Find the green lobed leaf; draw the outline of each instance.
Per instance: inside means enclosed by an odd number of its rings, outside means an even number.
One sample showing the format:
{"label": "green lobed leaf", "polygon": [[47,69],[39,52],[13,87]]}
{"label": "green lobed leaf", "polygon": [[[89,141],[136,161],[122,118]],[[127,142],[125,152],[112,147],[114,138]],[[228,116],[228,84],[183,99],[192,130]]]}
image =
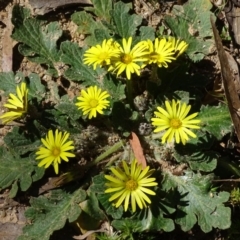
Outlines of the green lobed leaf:
{"label": "green lobed leaf", "polygon": [[37,98],[38,101],[42,100],[44,97],[46,93],[46,91],[45,87],[41,82],[40,78],[37,74],[33,73],[32,73],[27,77],[29,78],[29,82],[28,86],[27,86],[29,90],[28,94],[28,98],[29,100],[32,99]]}
{"label": "green lobed leaf", "polygon": [[4,73],[0,73],[0,89],[4,91],[6,95],[7,94],[12,93],[16,93],[16,88],[19,82],[20,82],[25,80],[23,73],[19,72],[18,72],[15,76],[13,72],[2,72]]}
{"label": "green lobed leaf", "polygon": [[79,111],[77,107],[74,103],[74,102],[70,100],[68,95],[64,95],[61,99],[60,103],[54,107],[63,114],[65,114],[70,118],[75,121],[76,120],[80,118],[82,114],[81,115],[81,111]]}
{"label": "green lobed leaf", "polygon": [[202,133],[198,131],[199,132],[194,132],[197,134],[198,138],[194,139],[192,139],[185,145],[176,145],[175,149],[174,150],[174,155],[175,159],[179,162],[183,162],[189,164],[190,168],[193,170],[209,172],[213,171],[216,168],[217,164],[217,160],[219,156],[219,154],[211,149],[211,148],[215,142],[215,138],[211,135],[204,133]]}
{"label": "green lobed leaf", "polygon": [[59,103],[60,99],[59,92],[59,88],[58,88],[59,86],[57,82],[53,81],[49,81],[48,84],[48,92],[46,92],[46,99],[52,103],[52,104],[55,103],[55,104]]}
{"label": "green lobed leaf", "polygon": [[94,34],[93,34],[95,42],[90,42],[88,37],[87,39],[87,44],[89,45],[93,45],[91,46],[95,45],[100,44],[106,39],[110,39],[111,37],[111,36],[108,30],[104,29],[95,29],[94,32]]}
{"label": "green lobed leaf", "polygon": [[64,114],[60,111],[56,109],[49,109],[44,112],[43,118],[45,122],[43,123],[47,126],[51,126],[51,128],[57,128],[63,131],[66,131],[70,133],[70,134],[74,134],[82,130],[82,125],[78,121],[72,120],[69,116],[64,113]]}
{"label": "green lobed leaf", "polygon": [[[18,155],[13,153],[9,151],[5,148],[4,147],[0,147],[0,188],[6,188],[12,185],[13,183],[13,190],[11,190],[11,197],[14,197],[17,193],[19,186],[22,191],[25,191],[31,186],[32,182],[36,181],[42,178],[44,174],[44,168],[39,168],[36,161],[33,156],[31,156],[23,158]],[[16,181],[18,181],[18,184],[16,184]]]}
{"label": "green lobed leaf", "polygon": [[105,39],[107,39],[111,38],[110,33],[110,31],[108,27],[100,21],[95,21],[92,16],[86,12],[80,11],[82,12],[77,12],[73,14],[72,14],[71,18],[74,23],[77,24],[78,28],[78,32],[82,34],[89,35],[83,40],[86,44],[91,46],[99,44]]}
{"label": "green lobed leaf", "polygon": [[158,231],[162,230],[166,232],[170,232],[174,230],[175,228],[174,222],[172,219],[164,217],[162,212],[158,212],[158,214],[157,214],[150,209],[147,212],[146,210],[146,214],[141,220],[142,225],[141,232],[144,231]]}
{"label": "green lobed leaf", "polygon": [[218,105],[220,106],[202,106],[201,110],[197,118],[201,120],[201,122],[202,128],[200,129],[207,131],[211,134],[213,135],[219,140],[228,133],[231,132],[231,127],[232,123],[227,105],[223,104]]}
{"label": "green lobed leaf", "polygon": [[[176,199],[178,199],[175,191],[168,191],[168,192],[167,196],[165,191],[160,191],[159,189],[155,188],[156,189],[151,189],[156,192],[156,196],[149,196],[151,200],[151,203],[148,208],[146,208],[142,210],[139,209],[131,218],[127,219],[128,222],[128,223],[135,222],[138,227],[134,229],[131,230],[136,232],[150,231],[159,231],[164,230],[162,231],[168,232],[173,231],[175,228],[174,222],[170,217],[169,219],[169,215],[174,213],[176,211],[175,206],[177,203]],[[121,225],[121,221],[125,221],[126,219],[122,219],[117,222]]]}
{"label": "green lobed leaf", "polygon": [[103,80],[102,87],[107,90],[113,100],[113,101],[117,101],[122,100],[126,98],[125,89],[126,85],[121,83],[118,79],[114,78],[114,76],[113,76],[109,74],[105,75]]}
{"label": "green lobed leaf", "polygon": [[191,172],[187,172],[182,176],[176,176],[167,171],[164,175],[164,178],[162,184],[166,191],[173,188],[177,188],[181,196],[181,200],[178,204],[177,216],[175,222],[180,225],[183,231],[189,231],[197,222],[200,227],[202,231],[206,233],[211,231],[213,227],[221,229],[226,229],[230,227],[231,223],[231,211],[229,207],[225,207],[224,203],[228,201],[229,196],[229,192],[222,192],[214,194],[215,195],[210,194],[210,189],[211,183],[213,176],[209,175],[204,176],[199,174],[195,174]]}
{"label": "green lobed leaf", "polygon": [[31,13],[30,9],[22,7],[18,5],[15,5],[13,9],[12,23],[18,28],[22,26],[23,21],[28,18],[31,17]]}
{"label": "green lobed leaf", "polygon": [[104,208],[107,214],[112,216],[115,219],[120,219],[123,213],[123,207],[121,206],[118,208],[114,207],[112,203],[113,202],[109,202],[110,194],[107,194],[103,192],[106,190],[106,186],[105,185],[106,181],[102,172],[101,174],[94,176],[92,180],[93,182],[89,189],[92,192],[96,193],[99,201]]}
{"label": "green lobed leaf", "polygon": [[94,7],[85,7],[84,9],[93,13],[99,18],[108,22],[110,22],[111,16],[111,12],[113,3],[112,0],[93,0],[91,1]]}
{"label": "green lobed leaf", "polygon": [[175,227],[172,219],[166,218],[163,217],[162,213],[155,217],[153,212],[149,209],[146,209],[146,211],[142,211],[141,215],[138,216],[138,220],[136,217],[132,218],[124,218],[116,220],[116,219],[112,221],[112,226],[118,230],[125,232],[142,232],[148,230],[157,231],[164,230],[165,232],[169,232],[173,231]]}
{"label": "green lobed leaf", "polygon": [[106,219],[106,217],[102,210],[100,209],[97,196],[93,192],[89,191],[88,194],[88,199],[84,201],[80,204],[81,209],[92,218],[99,221],[102,221]]}
{"label": "green lobed leaf", "polygon": [[182,6],[179,5],[175,5],[170,15],[165,16],[165,21],[170,28],[173,32],[175,36],[184,40],[189,44],[186,52],[190,58],[194,61],[200,61],[203,57],[211,52],[214,46],[212,28],[211,29],[210,16],[212,15],[211,11],[212,5],[210,1],[206,0],[190,0]]}
{"label": "green lobed leaf", "polygon": [[123,207],[121,206],[117,208],[113,205],[113,203],[109,201],[109,198],[113,195],[104,193],[102,194],[98,194],[98,196],[97,196],[99,201],[105,210],[107,214],[108,215],[109,215],[114,219],[120,219],[122,217],[123,213]]}
{"label": "green lobed leaf", "polygon": [[13,9],[13,15],[12,20],[14,27],[12,38],[22,43],[19,48],[20,53],[28,57],[28,59],[34,62],[42,64],[43,63],[49,66],[49,71],[54,71],[57,76],[57,72],[55,69],[54,64],[59,61],[59,52],[57,48],[57,40],[62,36],[62,31],[59,27],[59,24],[56,22],[52,22],[48,25],[43,21],[29,16],[29,10],[25,9],[24,11],[19,5],[15,5]]}
{"label": "green lobed leaf", "polygon": [[105,182],[106,183],[104,176],[103,172],[102,174],[101,172],[100,174],[93,177],[92,179],[93,183],[90,187],[89,190],[93,192],[101,194],[104,193],[105,189],[106,190]]}
{"label": "green lobed leaf", "polygon": [[28,133],[24,132],[18,127],[15,126],[10,133],[9,131],[4,138],[4,141],[5,143],[8,147],[10,149],[16,153],[20,155],[24,154],[30,151],[34,151],[40,144],[40,142],[37,137],[32,134],[32,132]]}
{"label": "green lobed leaf", "polygon": [[139,30],[140,30],[140,39],[141,41],[145,40],[149,40],[148,39],[152,41],[155,39],[155,32],[154,28],[147,26],[141,26]]}
{"label": "green lobed leaf", "polygon": [[27,80],[25,80],[25,78],[22,72],[19,72],[14,75],[14,73],[13,72],[9,72],[7,73],[0,73],[0,89],[4,91],[6,95],[7,94],[12,93],[16,94],[16,87],[21,84],[20,83],[20,82],[25,81],[27,82],[28,94],[28,100],[30,100],[34,98],[36,98],[40,101],[45,95],[46,90],[45,89],[44,85],[42,85],[41,81],[38,75],[34,73],[32,73],[29,75]]}
{"label": "green lobed leaf", "polygon": [[115,4],[114,5],[113,14],[112,12],[113,18],[113,20],[116,26],[116,30],[115,28],[116,33],[120,35],[123,38],[128,38],[134,36],[136,32],[137,28],[141,23],[142,22],[142,18],[139,16],[135,14],[130,15],[129,13],[128,13],[130,9],[127,5],[120,1]]}
{"label": "green lobed leaf", "polygon": [[94,20],[91,15],[84,11],[80,11],[82,12],[76,12],[71,15],[71,19],[74,23],[78,25],[78,32],[82,34],[92,34],[94,30],[98,28],[98,24]]}
{"label": "green lobed leaf", "polygon": [[95,70],[93,70],[93,68],[88,66],[83,63],[83,58],[84,50],[79,48],[78,44],[70,42],[71,41],[66,41],[61,44],[61,49],[62,53],[61,58],[62,61],[67,64],[71,67],[65,71],[64,75],[67,79],[77,81],[81,81],[86,85],[99,85],[98,80],[100,74],[99,69]]}
{"label": "green lobed leaf", "polygon": [[18,188],[18,182],[16,181],[14,181],[12,185],[12,187],[10,191],[9,192],[9,198],[14,198],[17,194],[18,190],[19,186]]}
{"label": "green lobed leaf", "polygon": [[76,220],[80,214],[81,210],[78,204],[86,199],[86,193],[81,188],[72,193],[67,193],[61,190],[58,190],[50,192],[50,198],[43,196],[37,198],[33,198],[30,200],[31,206],[30,208],[26,210],[25,215],[28,218],[34,223],[23,228],[23,234],[17,239],[19,240],[40,239],[44,240],[48,240],[54,231],[58,230],[64,227],[66,221],[72,222]]}

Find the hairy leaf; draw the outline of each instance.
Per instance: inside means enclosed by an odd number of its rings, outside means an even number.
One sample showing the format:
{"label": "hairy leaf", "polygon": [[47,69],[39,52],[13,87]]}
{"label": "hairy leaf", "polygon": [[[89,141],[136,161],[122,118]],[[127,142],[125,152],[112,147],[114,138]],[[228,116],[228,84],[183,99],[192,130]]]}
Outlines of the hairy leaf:
{"label": "hairy leaf", "polygon": [[104,194],[105,193],[101,194],[98,194],[98,199],[101,204],[104,208],[107,214],[112,216],[112,218],[116,219],[120,219],[122,217],[123,213],[123,207],[121,206],[117,208],[113,205],[113,203],[109,201],[109,198],[113,195],[109,194]]}
{"label": "hairy leaf", "polygon": [[140,38],[141,42],[143,40],[147,40],[149,39],[153,41],[155,38],[155,33],[154,28],[147,26],[141,26],[140,29]]}
{"label": "hairy leaf", "polygon": [[99,204],[97,196],[92,192],[88,192],[89,198],[81,203],[80,206],[83,211],[92,218],[99,221],[102,221],[106,219],[106,217],[102,210],[99,208]]}
{"label": "hairy leaf", "polygon": [[180,225],[183,231],[189,231],[197,222],[200,227],[202,231],[206,233],[211,231],[213,227],[221,229],[226,229],[230,227],[231,223],[231,211],[229,207],[225,207],[224,204],[228,200],[229,196],[229,192],[221,192],[217,194],[210,194],[211,179],[214,177],[211,175],[204,176],[199,174],[195,174],[191,172],[186,172],[184,176],[175,176],[168,172],[164,174],[164,178],[162,184],[166,191],[173,188],[177,188],[181,196],[181,200],[178,204],[177,216],[175,222]]}
{"label": "hairy leaf", "polygon": [[197,132],[196,132],[198,138],[194,139],[192,139],[184,146],[180,145],[176,145],[175,150],[174,157],[175,157],[177,161],[181,162],[188,163],[191,169],[194,170],[209,172],[213,171],[216,168],[217,164],[217,159],[219,155],[218,153],[210,149],[215,142],[215,138],[211,135],[205,133]]}
{"label": "hairy leaf", "polygon": [[94,21],[93,17],[89,14],[86,12],[80,11],[82,12],[77,12],[72,15],[71,18],[74,23],[77,24],[78,28],[78,32],[82,34],[89,35],[83,40],[86,44],[91,46],[99,44],[105,39],[107,39],[111,38],[110,36],[110,32],[109,28],[102,23],[102,21]]}
{"label": "hairy leaf", "polygon": [[62,31],[59,27],[59,24],[56,22],[51,22],[48,26],[45,22],[35,18],[30,17],[30,10],[24,9],[16,4],[13,9],[13,14],[12,21],[15,26],[13,31],[12,38],[22,43],[19,47],[20,53],[28,57],[29,60],[42,64],[43,63],[49,66],[50,71],[57,75],[54,65],[59,61],[59,55],[57,47],[57,40],[62,36]]}
{"label": "hairy leaf", "polygon": [[80,11],[82,12],[76,12],[71,15],[71,19],[77,26],[78,24],[78,32],[82,34],[92,34],[94,30],[95,29],[99,26],[98,25],[94,20],[91,15],[84,11]]}
{"label": "hairy leaf", "polygon": [[231,124],[232,124],[229,112],[227,105],[223,104],[222,104],[218,106],[202,106],[201,110],[198,117],[201,121],[202,129],[207,131],[211,134],[213,135],[219,140],[228,133],[231,132]]}
{"label": "hairy leaf", "polygon": [[173,220],[168,218],[164,218],[162,212],[157,215],[156,215],[149,209],[147,209],[143,211],[142,212],[139,216],[135,216],[134,218],[124,218],[117,220],[113,220],[112,225],[118,230],[120,230],[124,232],[142,232],[147,230],[158,231],[163,230],[167,232],[173,231],[175,227],[174,224]]}
{"label": "hairy leaf", "polygon": [[67,41],[61,44],[61,52],[62,50],[61,60],[65,63],[71,66],[70,67],[70,68],[66,70],[64,74],[66,78],[76,81],[81,81],[86,85],[98,85],[98,81],[96,80],[100,77],[99,75],[99,71],[97,70],[93,70],[92,66],[88,66],[83,63],[83,55],[84,51],[78,46],[78,44]]}
{"label": "hairy leaf", "polygon": [[0,73],[0,89],[4,91],[6,95],[7,94],[12,93],[16,93],[16,88],[19,82],[24,80],[25,79],[23,73],[19,72],[18,72],[15,76],[13,72],[2,72],[4,73]]}
{"label": "hairy leaf", "polygon": [[128,13],[130,9],[127,5],[120,1],[114,5],[113,14],[113,20],[116,26],[116,33],[120,35],[123,38],[128,38],[135,35],[137,28],[141,23],[142,22],[142,18],[139,16],[135,14],[130,15],[129,13]]}
{"label": "hairy leaf", "polygon": [[102,20],[104,20],[108,22],[110,22],[111,16],[112,4],[114,3],[110,0],[92,0],[92,5],[93,3],[94,7],[85,7],[85,10],[88,11],[93,12],[96,16]]}
{"label": "hairy leaf", "polygon": [[[58,128],[61,130],[69,132],[70,134],[74,134],[82,130],[82,124],[75,120],[73,120],[66,114],[61,111],[64,110],[60,108],[61,110],[55,109],[49,109],[44,112],[43,119],[45,120],[45,124],[50,125],[53,129],[53,127]],[[77,115],[78,114],[74,115],[77,116]],[[71,112],[71,109],[70,110]]]}
{"label": "hairy leaf", "polygon": [[35,98],[37,98],[39,101],[43,99],[46,93],[46,91],[45,87],[41,82],[40,78],[37,74],[33,73],[31,73],[28,78],[29,78],[29,85],[27,86],[29,90],[28,94],[28,98],[29,100]]}
{"label": "hairy leaf", "polygon": [[[18,155],[11,152],[7,150],[3,147],[0,147],[0,188],[5,188],[11,186],[12,183],[13,185],[13,189],[11,192],[11,197],[14,197],[17,193],[19,186],[22,191],[25,191],[31,186],[32,182],[36,181],[42,178],[42,177],[44,173],[44,168],[39,168],[35,159],[34,156],[31,156],[23,158]],[[18,183],[15,182],[18,181]]]}
{"label": "hairy leaf", "polygon": [[21,81],[25,81],[27,83],[28,93],[28,100],[31,100],[32,98],[36,98],[40,101],[44,96],[46,91],[44,85],[41,84],[41,81],[38,75],[34,73],[31,73],[26,80],[22,72],[19,72],[14,75],[14,73],[13,72],[10,72],[6,73],[0,73],[0,89],[4,91],[6,95],[7,94],[12,93],[16,94],[16,90],[17,86],[19,86]]}
{"label": "hairy leaf", "polygon": [[64,95],[61,99],[60,103],[54,107],[58,110],[63,114],[67,114],[66,115],[73,120],[76,120],[80,118],[82,114],[81,115],[81,111],[79,111],[77,107],[74,103],[74,101],[70,101],[69,97],[68,95]]}
{"label": "hairy leaf", "polygon": [[112,216],[115,219],[120,219],[123,213],[123,207],[121,206],[118,208],[114,207],[112,203],[113,202],[109,202],[109,197],[110,199],[111,194],[108,194],[104,193],[106,187],[105,185],[106,181],[104,177],[104,174],[100,174],[92,178],[93,182],[94,183],[90,186],[89,190],[92,192],[96,193],[99,200],[99,201],[104,208],[107,214]]}
{"label": "hairy leaf", "polygon": [[108,74],[104,76],[104,79],[101,87],[102,87],[106,90],[107,90],[113,100],[114,101],[118,101],[126,98],[125,91],[125,84],[122,84],[119,80]]}
{"label": "hairy leaf", "polygon": [[25,214],[27,218],[32,219],[30,220],[34,223],[23,228],[23,234],[17,239],[19,240],[40,239],[44,240],[48,240],[54,231],[58,230],[64,227],[66,221],[72,222],[76,220],[80,214],[81,210],[78,204],[86,199],[86,193],[81,188],[72,193],[67,193],[61,190],[54,191],[50,192],[50,198],[43,196],[37,198],[33,198],[30,200],[31,206],[30,208],[26,210]]}
{"label": "hairy leaf", "polygon": [[90,188],[90,192],[91,190],[92,192],[101,194],[104,193],[105,189],[106,191],[106,187],[105,185],[106,181],[104,177],[104,174],[101,173],[101,174],[94,176],[92,180],[93,182],[94,183],[90,186],[89,190]]}
{"label": "hairy leaf", "polygon": [[194,61],[200,61],[203,57],[211,52],[213,48],[213,35],[210,22],[210,18],[212,5],[210,1],[206,0],[189,0],[187,3],[181,6],[179,5],[175,5],[171,14],[166,16],[165,20],[167,24],[171,29],[176,37],[180,38],[186,41],[189,45],[186,51],[189,57]]}
{"label": "hairy leaf", "polygon": [[7,133],[5,137],[4,136],[4,141],[5,143],[8,147],[10,149],[16,153],[20,155],[27,153],[27,152],[35,150],[40,145],[40,141],[38,139],[33,133],[32,131],[28,133],[24,132],[18,127],[14,127],[12,131]]}

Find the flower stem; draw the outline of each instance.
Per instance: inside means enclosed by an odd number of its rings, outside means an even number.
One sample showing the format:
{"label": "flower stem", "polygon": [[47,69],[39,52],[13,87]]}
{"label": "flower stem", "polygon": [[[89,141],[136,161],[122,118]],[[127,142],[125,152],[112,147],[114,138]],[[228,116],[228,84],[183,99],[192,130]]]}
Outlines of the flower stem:
{"label": "flower stem", "polygon": [[127,89],[127,96],[128,102],[132,108],[133,106],[133,85],[132,80],[127,80],[126,87],[127,87],[126,91]]}
{"label": "flower stem", "polygon": [[158,76],[158,66],[155,64],[152,65],[152,66],[150,78],[150,81],[155,82],[159,87],[161,84],[161,80]]}
{"label": "flower stem", "polygon": [[106,151],[99,156],[93,161],[89,163],[88,167],[91,167],[95,165],[110,155],[118,150],[123,146],[123,141],[119,141],[119,142],[115,144]]}

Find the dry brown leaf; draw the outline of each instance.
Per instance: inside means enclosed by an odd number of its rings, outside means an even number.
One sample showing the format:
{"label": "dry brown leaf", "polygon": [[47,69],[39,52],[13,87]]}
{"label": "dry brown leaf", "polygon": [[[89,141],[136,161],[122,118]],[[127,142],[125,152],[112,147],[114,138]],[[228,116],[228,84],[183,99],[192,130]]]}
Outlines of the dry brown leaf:
{"label": "dry brown leaf", "polygon": [[142,150],[141,144],[138,137],[137,136],[134,132],[131,132],[130,138],[129,141],[133,151],[136,159],[139,164],[141,164],[143,169],[147,166],[145,157],[143,153],[143,148]]}

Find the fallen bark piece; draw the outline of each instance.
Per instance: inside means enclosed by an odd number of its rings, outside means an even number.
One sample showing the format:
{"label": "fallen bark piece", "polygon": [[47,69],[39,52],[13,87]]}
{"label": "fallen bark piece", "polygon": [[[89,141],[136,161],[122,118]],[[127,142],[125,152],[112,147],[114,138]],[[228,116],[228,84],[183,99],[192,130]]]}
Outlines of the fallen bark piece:
{"label": "fallen bark piece", "polygon": [[29,2],[33,9],[35,9],[35,13],[41,15],[43,15],[49,12],[53,11],[58,8],[76,4],[83,5],[92,5],[91,1],[89,0],[40,0],[42,1],[36,0],[29,0]]}
{"label": "fallen bark piece", "polygon": [[225,95],[227,100],[227,104],[229,109],[232,121],[235,128],[236,133],[239,143],[240,141],[240,119],[239,115],[240,107],[240,102],[238,94],[233,81],[234,77],[230,67],[229,61],[226,54],[222,44],[222,41],[219,35],[215,26],[215,24],[212,18],[211,19],[211,23],[214,35],[215,42],[221,67],[222,78],[224,89]]}
{"label": "fallen bark piece", "polygon": [[4,21],[3,21],[6,26],[4,30],[3,36],[2,47],[2,71],[4,72],[8,72],[12,71],[13,57],[13,40],[11,37],[12,32],[12,28],[13,28],[11,20],[12,16],[11,11],[9,11],[7,16]]}

